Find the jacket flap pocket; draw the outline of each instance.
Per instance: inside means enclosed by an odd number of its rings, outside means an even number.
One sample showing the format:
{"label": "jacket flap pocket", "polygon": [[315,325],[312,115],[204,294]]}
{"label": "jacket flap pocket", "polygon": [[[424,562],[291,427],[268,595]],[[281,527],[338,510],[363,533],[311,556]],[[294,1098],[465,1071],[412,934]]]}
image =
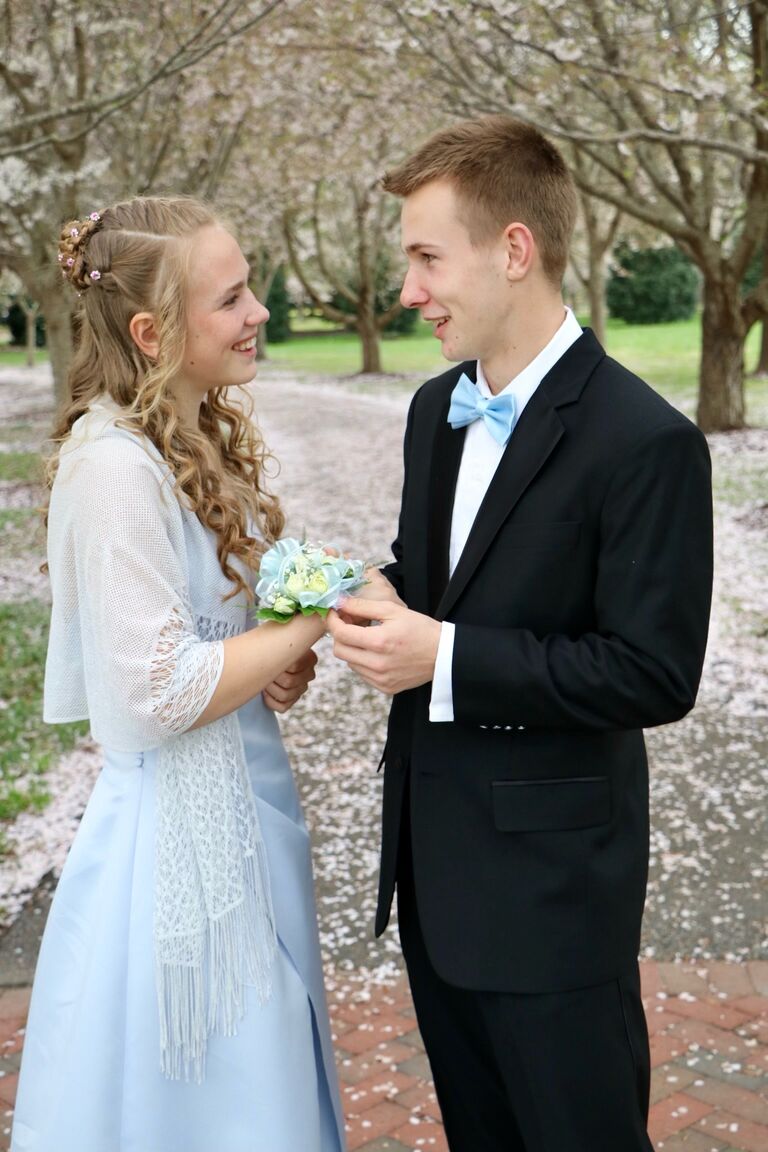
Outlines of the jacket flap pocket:
{"label": "jacket flap pocket", "polygon": [[496,781],[492,783],[494,823],[499,830],[513,832],[560,831],[581,829],[608,823],[611,813],[610,786],[607,776],[533,781]]}

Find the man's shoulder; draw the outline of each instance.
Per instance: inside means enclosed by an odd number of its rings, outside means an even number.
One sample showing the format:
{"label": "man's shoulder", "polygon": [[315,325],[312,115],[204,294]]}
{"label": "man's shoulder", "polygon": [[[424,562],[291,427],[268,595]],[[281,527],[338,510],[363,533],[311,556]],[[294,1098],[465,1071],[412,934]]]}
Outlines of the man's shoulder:
{"label": "man's shoulder", "polygon": [[616,432],[621,425],[639,437],[655,428],[672,427],[698,432],[694,423],[650,384],[615,359],[606,355],[595,368],[588,391],[589,399],[598,406],[610,406],[612,427]]}

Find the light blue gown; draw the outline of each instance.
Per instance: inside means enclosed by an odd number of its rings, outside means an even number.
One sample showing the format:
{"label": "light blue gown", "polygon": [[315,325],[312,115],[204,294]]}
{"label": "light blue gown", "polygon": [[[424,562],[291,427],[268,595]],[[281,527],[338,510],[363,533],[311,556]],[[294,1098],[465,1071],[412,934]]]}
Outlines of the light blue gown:
{"label": "light blue gown", "polygon": [[61,877],[42,943],[27,1028],[11,1146],[13,1152],[344,1152],[343,1127],[322,978],[308,835],[276,719],[259,696],[239,711],[247,763],[268,857],[279,948],[272,971],[272,998],[261,1007],[252,995],[235,1037],[209,1036],[205,1082],[168,1081],[159,1070],[160,1045],[153,956],[153,881],[157,751],[140,754],[105,751],[105,761]]}

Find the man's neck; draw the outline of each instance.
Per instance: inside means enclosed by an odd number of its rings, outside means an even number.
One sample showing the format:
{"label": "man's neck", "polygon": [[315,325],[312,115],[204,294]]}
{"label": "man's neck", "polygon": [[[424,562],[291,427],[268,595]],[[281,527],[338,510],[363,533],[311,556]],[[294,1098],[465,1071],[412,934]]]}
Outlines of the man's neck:
{"label": "man's neck", "polygon": [[498,394],[538,356],[556,334],[565,319],[565,308],[561,296],[546,301],[546,306],[527,307],[516,313],[507,330],[506,339],[489,355],[480,359],[485,378],[492,393]]}

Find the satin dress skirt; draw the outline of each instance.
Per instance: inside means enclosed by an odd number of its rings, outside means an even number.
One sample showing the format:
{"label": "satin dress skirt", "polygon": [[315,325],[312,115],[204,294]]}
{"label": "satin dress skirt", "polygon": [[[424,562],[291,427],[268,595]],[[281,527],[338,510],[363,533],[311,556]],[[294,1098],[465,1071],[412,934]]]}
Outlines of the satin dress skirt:
{"label": "satin dress skirt", "polygon": [[236,1037],[210,1036],[204,1083],[166,1080],[159,1068],[159,1029],[153,954],[153,888],[157,751],[134,754],[105,751],[105,761],[67,860],[52,905],[38,961],[25,1040],[11,1143],[12,1152],[344,1152],[343,1127],[322,978],[308,835],[276,718],[258,697],[239,711],[247,762],[268,857],[279,946],[272,973],[272,998],[263,1006],[251,995]]}

